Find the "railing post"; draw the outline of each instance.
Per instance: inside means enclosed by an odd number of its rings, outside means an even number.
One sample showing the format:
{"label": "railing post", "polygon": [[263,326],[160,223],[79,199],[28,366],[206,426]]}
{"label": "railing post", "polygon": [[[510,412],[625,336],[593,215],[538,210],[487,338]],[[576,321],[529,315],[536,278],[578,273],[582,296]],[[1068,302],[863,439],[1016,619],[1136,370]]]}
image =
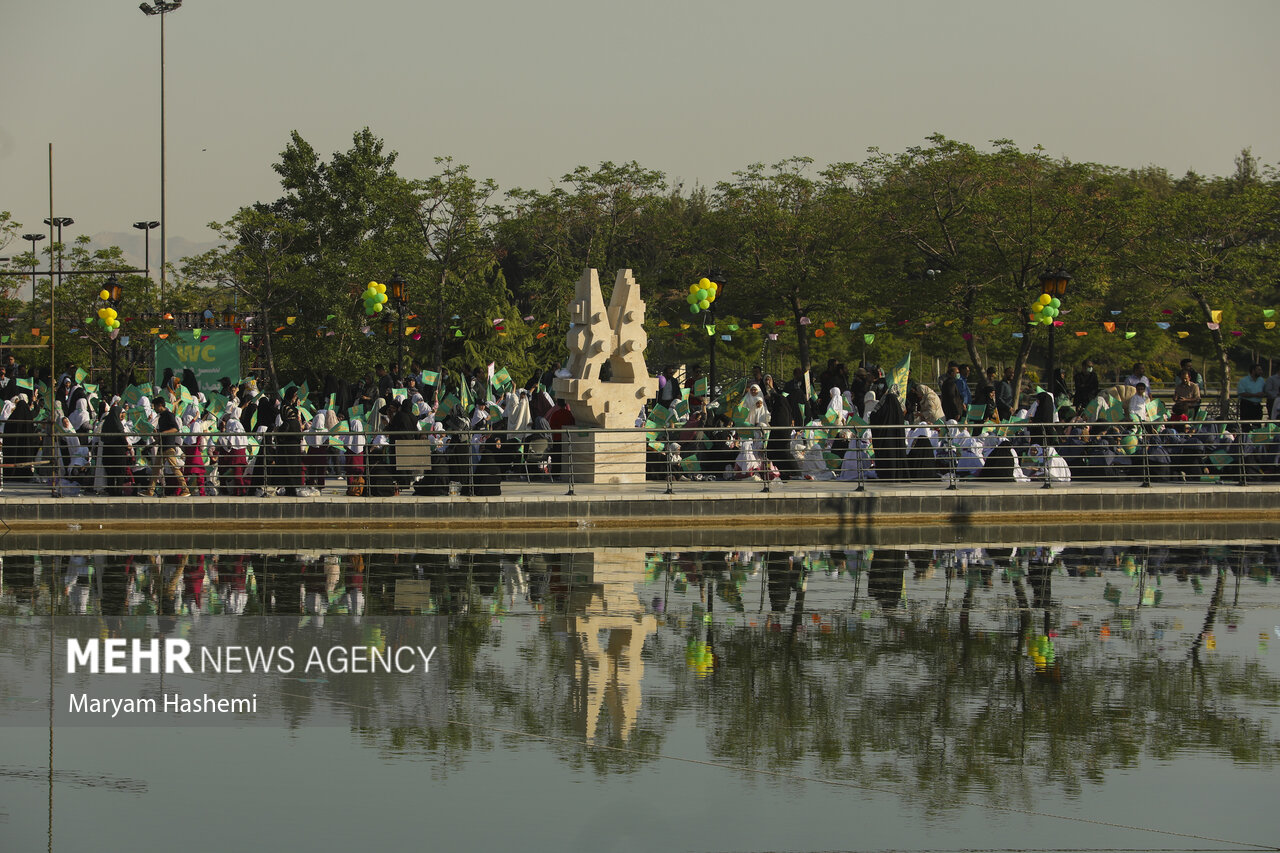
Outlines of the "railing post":
{"label": "railing post", "polygon": [[771,426],[769,427],[757,427],[757,433],[762,436],[761,441],[760,456],[763,460],[764,469],[762,474],[763,484],[762,492],[767,494],[771,492],[771,479],[772,467],[765,452]]}
{"label": "railing post", "polygon": [[947,455],[949,484],[946,490],[953,491],[958,490],[957,473],[957,460],[953,444],[950,428],[944,425],[944,451]]}
{"label": "railing post", "polygon": [[666,487],[665,494],[670,495],[674,494],[673,487],[672,454],[670,447],[672,442],[668,441],[663,443],[665,461],[666,465]]}
{"label": "railing post", "polygon": [[575,496],[574,463],[572,448],[572,431],[566,428],[564,432],[565,443],[561,450],[562,454],[562,458],[567,465],[569,476],[569,484],[567,496]]}
{"label": "railing post", "polygon": [[1145,430],[1139,424],[1138,439],[1138,450],[1142,455],[1143,479],[1141,485],[1142,488],[1150,488],[1152,484],[1150,472],[1149,441]]}
{"label": "railing post", "polygon": [[1246,458],[1246,449],[1248,445],[1247,437],[1248,433],[1244,433],[1245,423],[1240,421],[1242,435],[1237,435],[1237,443],[1238,451],[1236,455],[1238,460],[1239,472],[1237,483],[1240,486],[1248,486]]}

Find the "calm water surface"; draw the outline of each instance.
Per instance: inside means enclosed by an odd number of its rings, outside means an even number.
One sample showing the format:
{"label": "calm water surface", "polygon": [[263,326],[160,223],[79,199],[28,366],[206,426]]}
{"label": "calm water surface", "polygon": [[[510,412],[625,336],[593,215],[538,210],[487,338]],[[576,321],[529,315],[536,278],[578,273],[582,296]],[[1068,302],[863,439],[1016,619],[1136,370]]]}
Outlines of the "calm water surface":
{"label": "calm water surface", "polygon": [[[1236,543],[1205,547],[1159,545],[671,552],[624,548],[561,553],[365,551],[303,554],[53,553],[4,555],[0,607],[0,850],[392,850],[460,847],[496,850],[1257,849],[1280,842],[1276,767],[1280,752],[1280,549],[1274,544]],[[325,631],[366,643],[437,642],[441,651],[431,680],[285,676],[260,681],[266,720],[226,726],[189,719],[41,726],[48,713],[50,614],[56,649],[66,637],[243,636],[252,631],[283,631],[294,645]],[[179,675],[148,690],[211,689]]]}

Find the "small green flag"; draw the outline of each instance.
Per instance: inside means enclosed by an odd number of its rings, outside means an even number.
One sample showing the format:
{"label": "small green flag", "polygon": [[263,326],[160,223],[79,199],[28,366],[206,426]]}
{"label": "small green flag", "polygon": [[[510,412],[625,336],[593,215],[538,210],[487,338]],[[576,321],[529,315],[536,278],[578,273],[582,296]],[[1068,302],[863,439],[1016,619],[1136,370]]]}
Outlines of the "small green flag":
{"label": "small green flag", "polygon": [[439,376],[438,372],[429,370],[423,370],[420,375],[423,385],[426,386],[436,387],[439,380]]}
{"label": "small green flag", "polygon": [[704,398],[708,395],[708,379],[705,377],[700,377],[694,381],[694,395]]}
{"label": "small green flag", "polygon": [[967,420],[976,423],[982,422],[985,418],[986,408],[986,404],[971,404],[967,410]]}
{"label": "small green flag", "polygon": [[88,375],[87,371],[82,368],[77,368],[75,372],[75,383],[82,383],[87,376]]}

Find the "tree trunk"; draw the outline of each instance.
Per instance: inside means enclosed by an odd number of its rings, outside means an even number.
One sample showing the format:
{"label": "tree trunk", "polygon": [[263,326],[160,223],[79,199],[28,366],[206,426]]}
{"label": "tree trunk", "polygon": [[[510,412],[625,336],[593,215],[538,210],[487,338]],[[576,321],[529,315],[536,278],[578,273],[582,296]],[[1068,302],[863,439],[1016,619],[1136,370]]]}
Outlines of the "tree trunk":
{"label": "tree trunk", "polygon": [[271,343],[272,329],[268,308],[265,304],[259,308],[264,331],[264,339],[267,373],[271,383],[271,390],[275,393],[279,388],[279,384],[274,363],[274,357]]}
{"label": "tree trunk", "polygon": [[1016,412],[1019,408],[1026,365],[1032,345],[1032,324],[1027,313],[1023,310],[1022,314],[1023,324],[1023,333],[1015,363],[1014,386],[1014,403],[1011,410]]}
{"label": "tree trunk", "polygon": [[[445,331],[444,318],[444,292],[446,273],[442,273],[437,296],[436,332],[433,350],[434,371],[439,375],[442,371],[443,349],[443,340]],[[442,384],[436,387],[442,389]]]}
{"label": "tree trunk", "polygon": [[[1222,384],[1219,402],[1219,417],[1225,420],[1228,416],[1228,406],[1231,392],[1230,383],[1230,363],[1220,328],[1211,328],[1210,332],[1215,348],[1222,374]],[[1212,322],[1212,310],[1207,300],[1201,294],[1193,294],[1204,315],[1206,322]]]}

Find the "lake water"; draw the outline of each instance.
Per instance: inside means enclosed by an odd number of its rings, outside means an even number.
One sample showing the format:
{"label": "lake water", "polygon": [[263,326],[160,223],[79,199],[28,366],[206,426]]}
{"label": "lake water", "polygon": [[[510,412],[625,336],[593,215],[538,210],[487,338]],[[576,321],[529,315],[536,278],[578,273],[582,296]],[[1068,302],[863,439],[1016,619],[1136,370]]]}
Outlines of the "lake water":
{"label": "lake water", "polygon": [[[0,850],[377,850],[1119,850],[1276,849],[1280,828],[1275,809],[1280,753],[1280,548],[1275,543],[1133,544],[1091,547],[978,547],[672,551],[604,547],[576,552],[380,550],[370,547],[319,553],[5,553],[0,591]],[[68,676],[65,641],[182,639],[195,648],[288,647],[300,658],[316,648],[436,649],[429,666],[410,672],[345,673],[338,657],[317,671]],[[253,714],[72,714],[68,696],[258,695]]]}

